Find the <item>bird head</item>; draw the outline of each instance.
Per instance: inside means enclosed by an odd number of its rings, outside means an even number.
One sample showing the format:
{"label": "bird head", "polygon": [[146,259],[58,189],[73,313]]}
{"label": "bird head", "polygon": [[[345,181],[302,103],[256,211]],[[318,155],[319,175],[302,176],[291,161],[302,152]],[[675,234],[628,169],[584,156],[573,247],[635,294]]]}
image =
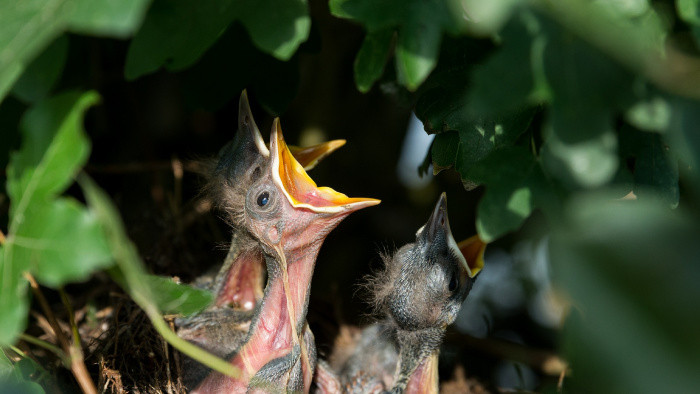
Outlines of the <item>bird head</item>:
{"label": "bird head", "polygon": [[[241,92],[239,103],[238,128],[233,140],[221,149],[218,156],[218,160],[214,166],[207,189],[212,198],[221,209],[228,213],[227,218],[233,225],[241,225],[240,220],[245,208],[243,204],[248,193],[250,186],[261,178],[269,171],[270,161],[270,151],[262,137],[253,117],[246,91]],[[292,146],[288,148],[304,169],[309,170],[313,168],[324,158],[345,144],[345,140],[334,140],[303,148]]]}
{"label": "bird head", "polygon": [[403,246],[392,256],[385,256],[385,270],[374,279],[375,299],[378,307],[390,316],[401,330],[420,330],[430,328],[444,328],[454,321],[463,301],[471,290],[477,272],[483,264],[483,249],[486,245],[477,238],[468,245],[478,253],[463,254],[471,249],[465,247],[463,252],[453,238],[449,224],[445,194],[442,193],[427,223],[417,231],[415,242]]}

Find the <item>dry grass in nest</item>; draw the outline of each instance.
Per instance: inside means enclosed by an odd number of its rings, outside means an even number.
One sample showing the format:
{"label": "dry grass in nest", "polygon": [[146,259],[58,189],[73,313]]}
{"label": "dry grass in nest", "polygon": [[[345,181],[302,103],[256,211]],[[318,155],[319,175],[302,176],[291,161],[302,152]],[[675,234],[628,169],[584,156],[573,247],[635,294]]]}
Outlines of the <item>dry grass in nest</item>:
{"label": "dry grass in nest", "polygon": [[144,312],[133,302],[123,296],[114,302],[115,308],[107,322],[107,329],[93,340],[86,355],[86,362],[91,366],[96,366],[99,370],[92,373],[97,379],[97,389],[104,393],[181,393],[185,391],[181,378],[180,356],[156,331]]}

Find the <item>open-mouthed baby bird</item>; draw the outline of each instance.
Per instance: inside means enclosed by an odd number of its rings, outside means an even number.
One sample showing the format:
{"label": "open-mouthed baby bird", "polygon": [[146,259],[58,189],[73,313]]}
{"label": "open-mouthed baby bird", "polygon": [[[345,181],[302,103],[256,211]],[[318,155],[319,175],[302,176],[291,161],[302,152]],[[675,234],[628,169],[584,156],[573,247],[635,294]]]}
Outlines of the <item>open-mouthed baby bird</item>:
{"label": "open-mouthed baby bird", "polygon": [[239,392],[248,390],[279,391],[309,391],[315,364],[315,344],[305,319],[308,303],[310,282],[318,252],[327,234],[351,213],[362,208],[378,204],[378,200],[366,198],[350,198],[329,188],[316,186],[284,142],[278,120],[274,119],[269,152],[269,160],[259,167],[249,168],[253,181],[243,190],[230,191],[231,196],[223,196],[236,224],[245,229],[263,260],[267,269],[268,278],[262,298],[254,309],[247,333],[239,345],[227,357],[239,372],[235,378],[212,372],[195,384],[193,392],[204,393]]}
{"label": "open-mouthed baby bird", "polygon": [[447,326],[454,321],[463,302],[472,288],[476,275],[483,266],[483,253],[486,245],[475,236],[458,245],[452,236],[447,215],[446,197],[443,192],[427,223],[417,231],[415,242],[403,246],[391,256],[384,256],[385,268],[371,279],[369,284],[375,308],[385,318],[364,329],[352,354],[335,372],[325,363],[319,363],[316,378],[317,387],[323,392],[355,392],[436,393],[438,389],[437,362],[439,351]]}

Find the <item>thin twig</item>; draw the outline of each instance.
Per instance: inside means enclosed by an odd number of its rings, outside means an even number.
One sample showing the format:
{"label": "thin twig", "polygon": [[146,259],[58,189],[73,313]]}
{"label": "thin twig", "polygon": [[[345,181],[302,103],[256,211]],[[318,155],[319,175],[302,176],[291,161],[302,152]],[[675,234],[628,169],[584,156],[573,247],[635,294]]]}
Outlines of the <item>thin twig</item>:
{"label": "thin twig", "polygon": [[47,301],[43,295],[34,277],[29,273],[25,271],[24,276],[29,282],[33,292],[45,314],[54,332],[59,343],[65,352],[69,354],[70,358],[70,364],[71,370],[83,392],[87,394],[96,394],[97,391],[84,363],[81,350],[72,346],[61,329],[55,316],[52,312]]}

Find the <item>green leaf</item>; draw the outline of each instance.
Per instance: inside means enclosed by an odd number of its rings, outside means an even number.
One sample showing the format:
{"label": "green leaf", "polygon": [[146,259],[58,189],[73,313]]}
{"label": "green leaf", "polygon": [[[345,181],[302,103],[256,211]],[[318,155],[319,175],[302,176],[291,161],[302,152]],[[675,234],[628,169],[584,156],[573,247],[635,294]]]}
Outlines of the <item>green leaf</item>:
{"label": "green leaf", "polygon": [[82,128],[82,120],[85,110],[99,101],[99,96],[94,92],[83,93],[71,92],[54,97],[39,104],[26,113],[21,122],[23,141],[21,150],[13,154],[7,171],[8,175],[7,189],[12,202],[10,214],[14,217],[10,225],[10,232],[16,231],[15,227],[23,220],[24,211],[35,203],[47,200],[63,192],[72,181],[74,176],[86,161],[89,153],[90,146]]}
{"label": "green leaf", "polygon": [[11,238],[14,248],[13,258],[15,262],[21,261],[26,262],[23,266],[33,272],[39,282],[50,287],[57,287],[63,284],[87,279],[93,271],[110,266],[112,262],[111,255],[94,214],[72,199],[60,198],[48,204],[35,203],[24,212],[25,218]]}
{"label": "green leaf", "polygon": [[460,139],[459,133],[455,131],[448,131],[438,134],[435,138],[431,148],[431,153],[433,164],[434,175],[445,169],[452,167],[456,160],[459,149]]}
{"label": "green leaf", "polygon": [[174,313],[188,315],[198,312],[204,309],[214,301],[214,297],[211,292],[175,282],[171,279],[157,276],[149,275],[147,279],[155,297],[155,301],[158,305],[159,309],[167,313]]}
{"label": "green leaf", "polygon": [[490,242],[511,231],[518,229],[536,206],[545,207],[549,210],[556,209],[556,201],[553,197],[548,184],[543,175],[539,164],[531,152],[524,148],[518,147],[507,147],[493,152],[466,173],[466,178],[485,185],[486,190],[478,206],[477,213],[477,229],[480,236],[485,242]]}
{"label": "green leaf", "polygon": [[1,250],[0,269],[3,278],[0,287],[0,345],[11,345],[24,328],[28,310],[27,282],[22,276],[24,272],[30,272],[43,284],[56,287],[70,281],[86,279],[94,270],[111,265],[110,255],[93,214],[72,199],[55,197],[71,183],[74,175],[84,163],[89,152],[89,143],[82,129],[82,115],[88,107],[100,99],[95,92],[82,93],[68,93],[44,101],[28,111],[22,120],[23,140],[21,150],[13,154],[8,169],[7,187],[11,201],[9,233]]}
{"label": "green leaf", "polygon": [[55,41],[39,56],[29,65],[14,86],[12,92],[15,96],[26,102],[36,102],[46,97],[59,78],[62,72],[66,61],[68,50],[68,37],[62,36]]}
{"label": "green leaf", "polygon": [[551,109],[550,122],[545,144],[542,150],[542,156],[544,167],[551,174],[560,180],[563,184],[573,188],[581,187],[592,188],[601,186],[611,181],[616,173],[619,164],[617,150],[618,140],[612,127],[610,115],[592,110],[588,112],[571,104],[565,105],[559,105],[555,103]]}
{"label": "green leaf", "polygon": [[[199,2],[193,2],[186,0],[156,0],[150,9],[142,27],[134,38],[128,50],[125,71],[126,79],[133,79],[151,73],[164,66],[169,70],[181,70],[192,65],[210,48],[235,19],[240,21],[246,28],[257,47],[281,60],[289,60],[300,44],[308,38],[310,23],[306,2],[302,0],[285,0],[281,1],[265,0],[261,2],[246,1],[210,0]],[[251,61],[239,55],[238,62]],[[239,48],[235,46],[228,49],[235,54]]]}
{"label": "green leaf", "polygon": [[355,81],[359,91],[363,93],[368,92],[374,83],[382,76],[389,54],[394,35],[393,29],[384,29],[367,34],[354,62],[354,73]]}
{"label": "green leaf", "polygon": [[[379,31],[394,30],[398,32],[396,51],[396,68],[399,81],[410,90],[415,90],[422,84],[436,65],[443,32],[455,34],[461,31],[464,25],[461,6],[458,2],[433,0],[417,0],[401,1],[397,0],[377,2],[369,0],[331,0],[329,4],[331,13],[336,16],[355,20],[363,25],[371,36]],[[369,75],[357,81],[371,80]],[[361,90],[365,85],[357,85]]]}
{"label": "green leaf", "polygon": [[126,59],[125,72],[126,78],[130,80],[135,79],[145,74],[151,73],[164,66],[170,70],[180,70],[193,64],[217,39],[232,21],[234,17],[234,3],[226,0],[212,0],[200,2],[194,2],[186,0],[155,0],[150,8],[142,26],[133,39],[129,47]]}
{"label": "green leaf", "polygon": [[695,300],[700,296],[700,266],[695,263],[700,255],[697,240],[700,235],[697,224],[690,212],[671,211],[664,202],[651,199],[644,201],[616,201],[618,193],[587,196],[574,200],[568,207],[565,225],[555,230],[551,246],[551,260],[555,282],[581,313],[578,319],[575,313],[569,318],[564,331],[564,352],[576,376],[567,385],[567,392],[594,392],[605,386],[605,391],[644,393],[673,392],[692,392],[700,384],[698,355],[700,343],[696,334],[700,329],[700,318]]}
{"label": "green leaf", "polygon": [[[29,297],[27,293],[27,283],[25,279],[21,277],[22,272],[26,269],[26,262],[21,262],[17,263],[12,260],[11,252],[12,246],[6,244],[0,248],[0,273],[2,273],[2,284],[0,288],[0,346],[8,346],[13,344],[20,333],[24,331],[29,310]],[[9,255],[9,259],[5,258]]]}
{"label": "green leaf", "polygon": [[548,40],[544,55],[544,70],[553,95],[553,103],[549,117],[549,132],[545,137],[545,145],[542,153],[544,168],[551,174],[570,187],[594,188],[607,184],[614,176],[618,168],[617,137],[613,130],[613,116],[616,110],[623,110],[633,102],[632,88],[633,76],[583,42],[553,26],[547,25]]}
{"label": "green leaf", "polygon": [[150,0],[82,0],[75,2],[74,7],[68,19],[69,26],[69,30],[76,33],[125,38],[131,36],[134,32],[142,23],[147,7],[150,3]]}
{"label": "green leaf", "polygon": [[546,41],[540,32],[541,28],[538,20],[531,12],[522,12],[508,24],[500,35],[501,47],[485,62],[476,66],[471,74],[471,86],[468,90],[467,97],[468,109],[472,115],[478,115],[485,116],[498,114],[519,108],[533,101],[545,100],[549,97],[548,88],[543,76],[542,61],[542,51]]}
{"label": "green leaf", "polygon": [[296,51],[300,44],[308,38],[311,24],[306,0],[259,0],[255,1],[242,1],[233,3],[237,6],[236,16],[246,28],[256,46],[265,52],[271,54],[281,60],[289,60]]}
{"label": "green leaf", "polygon": [[442,36],[442,32],[440,26],[420,22],[413,24],[406,24],[399,31],[399,37],[396,50],[396,63],[398,81],[412,91],[418,88],[436,66]]}
{"label": "green leaf", "polygon": [[14,0],[0,0],[0,7],[3,11],[0,15],[0,103],[30,62],[45,49],[48,45],[65,31],[74,27],[77,31],[120,37],[124,37],[132,33],[140,24],[140,16],[148,2],[144,0],[135,0],[116,2],[108,0],[77,0],[73,1],[57,0],[24,0],[19,7]]}

